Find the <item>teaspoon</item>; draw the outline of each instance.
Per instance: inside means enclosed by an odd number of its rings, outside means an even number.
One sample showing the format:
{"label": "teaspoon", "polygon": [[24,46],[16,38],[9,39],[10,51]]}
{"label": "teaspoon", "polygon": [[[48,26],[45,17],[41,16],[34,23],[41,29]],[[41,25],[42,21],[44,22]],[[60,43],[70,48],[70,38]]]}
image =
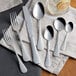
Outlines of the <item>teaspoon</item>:
{"label": "teaspoon", "polygon": [[44,33],[44,37],[47,41],[47,49],[45,61],[45,65],[46,67],[50,67],[51,66],[50,53],[49,49],[50,45],[50,40],[53,39],[54,35],[54,31],[52,27],[49,25],[48,25]]}
{"label": "teaspoon", "polygon": [[66,41],[68,34],[68,33],[72,32],[73,28],[73,23],[72,22],[68,22],[70,23],[66,24],[65,28],[66,34],[63,41],[61,46],[61,50],[65,50],[66,44],[67,39]]}
{"label": "teaspoon", "polygon": [[66,22],[65,22],[64,18],[60,17],[58,17],[54,22],[54,26],[57,32],[56,41],[54,49],[54,56],[59,56],[59,52],[60,52],[58,43],[59,41],[58,42],[59,36],[59,31],[60,31],[64,30]]}

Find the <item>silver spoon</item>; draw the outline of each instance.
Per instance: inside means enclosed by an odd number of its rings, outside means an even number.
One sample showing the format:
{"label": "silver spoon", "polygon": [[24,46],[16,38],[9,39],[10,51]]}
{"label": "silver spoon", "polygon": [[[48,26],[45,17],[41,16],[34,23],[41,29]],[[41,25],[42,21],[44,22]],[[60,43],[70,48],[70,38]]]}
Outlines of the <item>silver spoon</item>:
{"label": "silver spoon", "polygon": [[59,36],[59,31],[63,30],[65,27],[66,22],[65,22],[64,18],[60,17],[58,17],[54,22],[54,26],[57,32],[56,41],[54,49],[54,56],[59,56],[59,52],[60,52],[58,43],[59,41],[58,42]]}
{"label": "silver spoon", "polygon": [[40,50],[44,50],[44,45],[42,35],[41,30],[41,26],[39,25],[39,21],[42,17],[43,18],[45,11],[44,13],[44,8],[42,3],[41,2],[37,2],[34,7],[33,10],[33,15],[36,20],[37,20],[38,30],[38,37],[37,48]]}
{"label": "silver spoon", "polygon": [[47,49],[45,61],[45,65],[46,67],[50,67],[51,66],[50,53],[49,49],[50,45],[50,40],[53,39],[54,35],[54,31],[52,27],[49,25],[48,25],[44,33],[44,37],[47,41]]}
{"label": "silver spoon", "polygon": [[66,41],[68,34],[68,33],[72,32],[73,28],[73,23],[72,22],[68,22],[70,23],[66,24],[65,28],[66,34],[63,41],[61,46],[61,50],[65,50],[66,44],[67,39]]}

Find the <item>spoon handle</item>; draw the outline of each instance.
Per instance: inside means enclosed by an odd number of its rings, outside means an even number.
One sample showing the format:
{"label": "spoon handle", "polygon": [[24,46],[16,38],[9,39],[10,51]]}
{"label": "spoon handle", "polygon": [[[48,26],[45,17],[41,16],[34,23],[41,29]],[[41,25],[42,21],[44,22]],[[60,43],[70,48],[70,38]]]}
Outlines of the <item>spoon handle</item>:
{"label": "spoon handle", "polygon": [[50,42],[48,41],[47,45],[48,43],[47,47],[49,47],[47,49],[45,61],[45,65],[46,67],[50,67],[51,65],[50,53],[49,46],[50,48]]}
{"label": "spoon handle", "polygon": [[[15,52],[15,53],[17,57],[19,64],[20,69],[22,73],[26,73],[27,71],[27,69],[22,61],[16,51]],[[18,50],[14,47],[16,46],[13,46],[14,50]]]}
{"label": "spoon handle", "polygon": [[56,41],[54,49],[54,56],[59,56],[59,50],[60,52],[59,48],[58,43],[59,32],[57,31]]}
{"label": "spoon handle", "polygon": [[27,71],[27,69],[18,55],[17,53],[16,55],[19,62],[19,66],[22,73],[26,73]]}
{"label": "spoon handle", "polygon": [[39,25],[39,20],[37,20],[38,30],[38,39],[37,46],[38,50],[44,50],[44,44],[42,35],[41,28],[40,23]]}
{"label": "spoon handle", "polygon": [[66,32],[66,34],[63,41],[61,46],[61,50],[65,51],[66,47],[67,36],[68,34]]}

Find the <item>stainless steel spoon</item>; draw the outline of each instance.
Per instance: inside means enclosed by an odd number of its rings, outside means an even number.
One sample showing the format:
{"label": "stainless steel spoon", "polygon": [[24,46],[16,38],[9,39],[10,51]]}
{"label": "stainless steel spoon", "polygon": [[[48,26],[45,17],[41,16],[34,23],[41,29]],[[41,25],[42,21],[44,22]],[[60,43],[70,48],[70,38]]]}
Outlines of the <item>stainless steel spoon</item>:
{"label": "stainless steel spoon", "polygon": [[44,50],[44,45],[42,35],[41,31],[41,27],[39,23],[39,21],[42,17],[43,19],[44,13],[45,15],[44,8],[44,7],[42,3],[41,2],[37,2],[34,7],[33,10],[33,15],[36,20],[37,20],[38,30],[38,37],[37,48],[40,50]]}
{"label": "stainless steel spoon", "polygon": [[45,65],[46,67],[50,67],[51,65],[50,53],[49,49],[50,45],[50,40],[53,39],[54,35],[54,31],[52,27],[53,26],[48,25],[44,33],[44,37],[47,41],[47,49],[45,61]]}
{"label": "stainless steel spoon", "polygon": [[65,50],[66,44],[67,39],[66,41],[68,34],[68,33],[72,32],[73,28],[73,23],[72,22],[68,22],[70,23],[66,24],[65,28],[66,34],[63,41],[61,46],[61,50]]}
{"label": "stainless steel spoon", "polygon": [[58,43],[59,41],[58,42],[59,37],[58,34],[59,36],[59,31],[63,30],[65,27],[66,23],[64,19],[65,18],[59,17],[54,21],[54,26],[57,32],[56,41],[54,49],[54,56],[59,56],[59,52],[60,52]]}

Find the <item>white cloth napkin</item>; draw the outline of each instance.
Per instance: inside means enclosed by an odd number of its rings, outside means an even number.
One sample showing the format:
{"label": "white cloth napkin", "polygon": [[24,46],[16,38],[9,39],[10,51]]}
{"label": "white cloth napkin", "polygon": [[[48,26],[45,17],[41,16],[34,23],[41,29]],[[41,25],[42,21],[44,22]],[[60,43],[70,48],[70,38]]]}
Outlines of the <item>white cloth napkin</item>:
{"label": "white cloth napkin", "polygon": [[[54,74],[59,74],[60,71],[61,71],[62,67],[63,67],[68,58],[67,56],[61,55],[59,57],[53,57],[52,54],[54,53],[52,51],[50,51],[50,58],[52,62],[52,65],[50,67],[45,67],[44,62],[45,62],[45,57],[46,57],[46,50],[43,50],[43,51],[38,51],[38,54],[39,54],[41,60],[40,60],[41,61],[40,64],[36,64],[44,69],[52,73],[54,73]],[[33,62],[33,60],[32,60],[32,51],[30,47],[30,42],[28,38],[28,33],[27,34],[26,23],[25,22],[23,23],[23,27],[20,33],[20,36],[23,41],[23,44],[25,48],[26,54],[25,56],[27,56],[28,55],[28,58],[26,57],[26,61],[30,61]],[[5,42],[3,38],[1,40],[0,43],[3,46],[11,50],[9,50],[14,52],[14,50],[12,49],[12,47],[9,46]],[[17,18],[19,23],[22,24],[23,20],[22,12],[18,16]],[[16,44],[15,46],[16,46],[16,48],[17,50],[16,50],[18,54],[22,56],[22,54],[21,51],[17,43],[15,43]],[[13,31],[11,31],[12,29],[11,29],[11,25],[6,32],[10,31],[10,33],[12,33],[12,38],[14,35]],[[35,27],[33,27],[35,32],[36,31],[36,28]],[[34,36],[36,36],[35,34]],[[35,39],[37,39],[35,38]],[[34,26],[35,26],[35,25]],[[16,42],[16,41],[15,41]]]}
{"label": "white cloth napkin", "polygon": [[[52,56],[53,52],[52,52],[54,48],[56,36],[56,31],[54,28],[55,36],[54,34],[54,38],[51,42],[50,40],[50,46],[51,44],[50,49],[51,51],[50,52],[51,56],[50,56],[52,63],[52,65],[50,67],[46,68],[44,64],[45,60],[46,52],[46,50],[40,51],[38,51],[41,61],[40,65],[39,63],[38,65],[44,69],[50,72],[55,74],[59,74],[59,73],[63,67],[69,57],[67,57],[70,56],[76,58],[75,51],[76,53],[75,49],[76,39],[75,41],[76,35],[75,37],[76,26],[75,28],[76,24],[75,19],[76,9],[75,9],[71,7],[70,7],[69,11],[65,14],[64,15],[60,15],[59,17],[62,17],[66,20],[67,24],[70,20],[71,21],[74,23],[74,29],[69,35],[69,39],[67,39],[66,43],[67,41],[67,46],[65,51],[61,51],[62,55],[61,53],[59,57],[54,57]],[[29,40],[27,31],[26,27],[26,23],[24,21],[23,27],[20,33],[21,36],[20,36],[23,41],[23,45],[25,46],[25,50],[28,55],[29,55],[29,60],[27,57],[26,61],[31,61],[32,63],[32,55],[30,45],[30,41]],[[45,14],[44,18],[40,20],[40,21],[39,25],[40,23],[42,30],[42,34],[45,28],[46,28],[46,26],[50,24],[52,26],[53,26],[53,22],[58,16],[49,16],[51,15]],[[33,17],[32,20],[33,18],[33,24],[34,28],[33,26],[34,31],[34,35],[36,43],[37,43],[37,34],[38,36],[37,32],[37,28],[36,21]],[[60,46],[63,40],[65,35],[65,31],[61,31],[60,33],[59,42],[59,46]],[[18,17],[18,21],[21,25],[23,21],[23,19],[22,12],[18,15],[17,19]],[[12,48],[7,45],[6,44],[4,40],[3,41],[3,37],[0,42],[0,44],[8,48],[9,49],[11,49],[13,52]],[[20,49],[18,48],[18,44],[17,47],[18,51],[17,49],[18,54],[20,54],[22,56]],[[44,39],[45,49],[46,47],[46,40]],[[7,32],[11,30],[11,27],[9,27],[7,31]],[[67,55],[68,55],[69,56],[65,56]],[[69,41],[69,45],[68,43]],[[65,55],[63,55],[64,53]],[[30,10],[31,12],[31,9]]]}
{"label": "white cloth napkin", "polygon": [[21,2],[22,4],[22,0],[0,0],[0,12],[7,10],[11,8],[20,4]]}

